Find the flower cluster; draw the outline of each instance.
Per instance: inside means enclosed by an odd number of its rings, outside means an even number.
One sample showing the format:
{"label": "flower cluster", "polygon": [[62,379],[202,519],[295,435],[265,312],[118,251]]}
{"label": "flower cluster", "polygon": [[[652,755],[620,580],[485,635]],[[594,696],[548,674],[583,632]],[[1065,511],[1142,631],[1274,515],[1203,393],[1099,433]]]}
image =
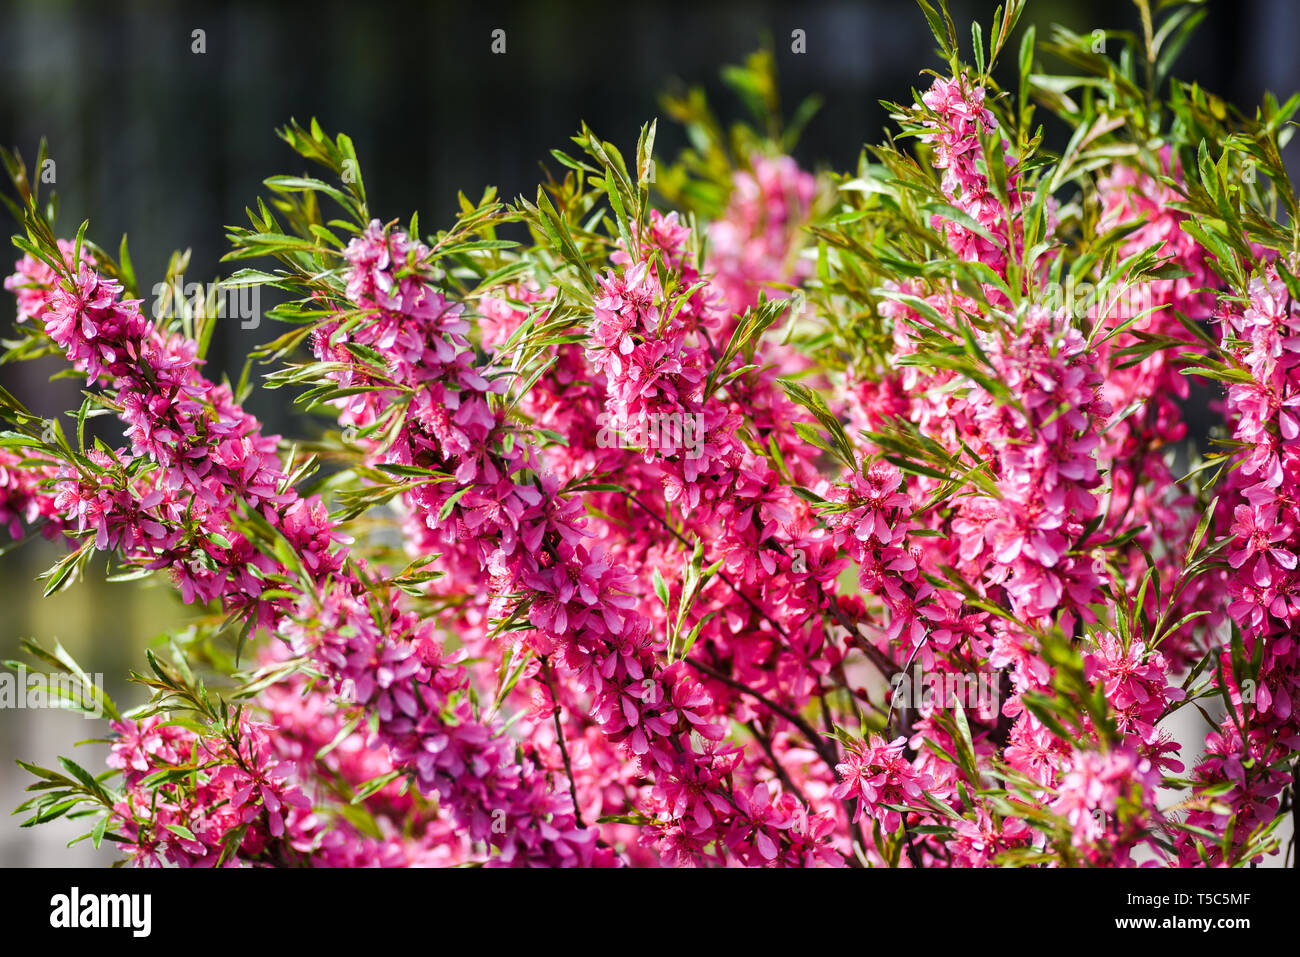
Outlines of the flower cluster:
{"label": "flower cluster", "polygon": [[[120,415],[131,428],[168,423],[174,441],[159,448],[154,470],[135,471],[129,453],[90,453],[99,473],[64,467],[54,481],[54,509],[66,528],[93,532],[95,544],[145,568],[168,568],[186,601],[220,601],[228,611],[243,612],[318,663],[352,704],[375,711],[382,739],[399,767],[414,774],[421,792],[440,796],[472,840],[498,846],[497,863],[592,863],[595,835],[575,825],[571,807],[530,764],[518,765],[500,727],[480,721],[462,694],[465,672],[443,657],[431,625],[391,606],[377,608],[360,569],[349,567],[342,536],[317,499],[302,499],[286,488],[273,438],[263,436],[256,420],[234,404],[228,387],[213,385],[196,371],[193,343],[160,332],[139,314],[138,302],[120,299],[119,285],[84,268],[67,288],[54,289],[42,318],[51,335],[92,380],[111,373],[116,394],[125,398]],[[260,512],[268,533],[289,547],[291,568],[253,542],[239,516]],[[167,355],[189,357],[189,362],[171,364],[174,382],[157,373]],[[274,597],[266,598],[268,580],[279,580]],[[547,820],[545,831],[531,822]]]}
{"label": "flower cluster", "polygon": [[1064,816],[1071,826],[1071,843],[1093,865],[1125,866],[1132,863],[1130,856],[1135,845],[1155,842],[1153,831],[1161,816],[1154,803],[1161,778],[1149,760],[1124,749],[1104,753],[1088,751],[1072,755],[1057,796],[1050,806],[1053,811]]}
{"label": "flower cluster", "polygon": [[861,750],[852,750],[846,756],[845,762],[837,767],[843,779],[832,792],[838,797],[860,797],[856,820],[866,813],[878,820],[888,832],[897,831],[903,819],[896,806],[923,801],[923,792],[934,784],[931,775],[916,770],[904,755],[905,739],[901,737],[887,743],[877,738],[867,742],[867,746]]}
{"label": "flower cluster", "polygon": [[[312,803],[291,779],[292,767],[277,760],[272,745],[272,725],[242,719],[232,740],[202,737],[175,725],[163,725],[157,716],[139,721],[127,720],[111,725],[117,736],[107,763],[122,772],[127,792],[113,810],[132,856],[140,864],[159,866],[164,862],[181,866],[207,866],[244,859],[264,859],[278,864],[311,851],[321,822],[312,814]],[[191,770],[193,774],[174,776],[168,785],[156,790],[140,787],[144,777],[177,768]]]}
{"label": "flower cluster", "polygon": [[[1282,280],[1277,262],[1264,261],[1249,284],[1244,305],[1226,304],[1220,315],[1225,349],[1247,374],[1227,386],[1226,410],[1239,448],[1234,457],[1238,466],[1226,479],[1227,506],[1220,520],[1227,543],[1227,617],[1239,628],[1244,651],[1257,665],[1248,676],[1232,674],[1231,655],[1225,649],[1216,653],[1228,677],[1232,711],[1206,739],[1206,756],[1194,770],[1199,790],[1222,785],[1231,789],[1219,801],[1192,811],[1187,820],[1221,834],[1234,827],[1236,844],[1276,817],[1280,794],[1289,784],[1287,763],[1300,745],[1300,648],[1294,639],[1300,616],[1300,453],[1298,420],[1293,410],[1300,405],[1300,307]],[[1196,860],[1197,847],[1186,841],[1182,848],[1186,860]]]}
{"label": "flower cluster", "polygon": [[800,249],[799,228],[809,220],[816,191],[816,179],[787,156],[772,158],[757,154],[751,159],[751,169],[735,172],[732,194],[722,217],[710,224],[708,268],[725,301],[728,316],[735,316],[756,305],[761,291],[773,296],[777,284],[799,284],[811,273],[810,263],[796,258]]}
{"label": "flower cluster", "polygon": [[[1013,230],[1011,224],[1020,202],[1020,191],[1015,188],[1014,157],[1008,154],[1011,209],[1005,208],[981,166],[983,151],[982,136],[993,134],[998,128],[997,120],[985,104],[986,90],[965,75],[951,78],[938,78],[921,99],[928,114],[921,139],[934,149],[934,169],[943,171],[940,185],[943,193],[955,208],[975,221],[978,229],[955,219],[936,214],[930,222],[941,230],[954,251],[963,258],[988,263],[999,271],[1005,271]],[[999,147],[1005,150],[1008,145],[1004,140]]]}
{"label": "flower cluster", "polygon": [[[462,410],[475,432],[470,445],[440,444],[417,412],[404,409],[398,443],[372,448],[373,460],[443,470],[456,478],[457,494],[448,511],[449,493],[434,483],[405,493],[407,504],[434,535],[480,565],[461,580],[472,598],[487,598],[495,614],[524,606],[533,631],[525,639],[532,651],[553,660],[570,697],[577,694],[606,738],[654,779],[642,806],[666,824],[658,844],[673,860],[696,860],[715,842],[741,858],[756,848],[763,859],[815,857],[826,826],[810,827],[782,840],[756,836],[771,810],[760,814],[726,786],[742,755],[737,749],[712,745],[726,736],[713,698],[680,662],[665,668],[660,642],[651,638],[647,622],[633,613],[643,588],[603,541],[594,541],[578,499],[559,494],[559,480],[526,442],[508,442],[509,425],[491,415],[486,398],[489,366],[470,379],[461,375],[469,344],[450,340],[441,319],[447,310],[423,310],[422,304],[435,295],[427,282],[403,290],[409,301],[377,296],[368,290],[399,288],[397,277],[374,276],[399,257],[370,252],[372,246],[410,248],[407,237],[374,224],[346,252],[354,270],[347,288],[363,318],[346,330],[350,341],[378,341],[382,329],[399,328],[426,341],[412,365],[389,364],[389,380],[415,391],[442,387],[454,368],[458,391],[450,406]],[[653,335],[661,292],[642,264],[623,277],[605,279],[592,333],[595,369],[622,400],[609,410],[631,416],[680,411],[704,379],[699,352],[682,361],[685,331],[669,342]],[[676,474],[679,486],[721,468],[717,448],[706,443],[702,464],[676,448],[661,449],[685,471]],[[648,239],[671,256],[685,237],[672,217],[654,220]],[[428,547],[432,537],[416,528],[412,550]],[[680,309],[684,326],[699,318],[690,309]],[[334,345],[334,355],[342,361],[344,346]],[[350,371],[340,382],[355,382]]]}

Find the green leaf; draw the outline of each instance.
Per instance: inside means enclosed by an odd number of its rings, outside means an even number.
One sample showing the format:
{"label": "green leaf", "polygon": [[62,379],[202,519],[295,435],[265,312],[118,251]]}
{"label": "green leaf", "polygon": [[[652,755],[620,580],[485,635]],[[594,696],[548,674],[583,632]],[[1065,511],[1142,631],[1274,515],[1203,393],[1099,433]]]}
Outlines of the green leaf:
{"label": "green leaf", "polygon": [[652,569],[653,586],[655,593],[666,609],[670,607],[669,602],[669,588],[658,568]]}
{"label": "green leaf", "polygon": [[196,837],[189,829],[182,825],[170,824],[165,824],[166,829],[181,838],[191,841],[197,841]]}
{"label": "green leaf", "polygon": [[358,788],[350,803],[354,805],[359,804],[378,791],[385,787],[390,783],[400,777],[404,772],[399,770],[395,770],[369,780]]}

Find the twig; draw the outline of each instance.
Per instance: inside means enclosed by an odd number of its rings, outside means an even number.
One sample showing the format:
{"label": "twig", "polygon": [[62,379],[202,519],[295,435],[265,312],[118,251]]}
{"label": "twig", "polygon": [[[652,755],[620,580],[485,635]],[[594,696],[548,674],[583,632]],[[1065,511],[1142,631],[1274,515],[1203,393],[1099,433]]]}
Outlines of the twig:
{"label": "twig", "polygon": [[[854,821],[854,812],[851,799],[846,798],[840,803],[845,812],[848,825],[852,828],[857,837],[857,842],[864,852],[867,846],[865,834],[862,829],[861,820]],[[833,732],[834,724],[824,692],[818,696],[821,706],[824,726],[828,732]],[[852,867],[864,867],[856,855],[852,854],[849,858]],[[839,745],[832,736],[830,745],[835,749],[837,760],[839,756]],[[837,782],[842,779],[837,770],[835,774]]]}
{"label": "twig", "polygon": [[[780,624],[771,618],[751,597],[747,595],[724,574],[720,570],[717,575],[733,592],[743,600],[758,614],[772,625],[785,640],[788,647],[792,642],[791,637]],[[656,519],[665,529],[687,547],[694,547],[692,543],[669,525],[658,513],[645,504],[634,494],[629,491],[628,496],[630,500]]]}
{"label": "twig", "polygon": [[567,751],[561,717],[561,708],[552,678],[549,664],[543,657],[541,669],[544,681],[550,692],[554,706],[553,717],[557,735],[557,739],[568,781],[573,804],[576,823],[579,828],[585,829],[580,810],[575,781],[572,770],[570,759]]}
{"label": "twig", "polygon": [[695,659],[688,659],[684,662],[714,679],[755,698],[766,707],[798,728],[809,740],[815,751],[834,773],[835,761],[833,756],[827,757],[824,738],[801,717],[780,705],[772,701],[760,692]]}
{"label": "twig", "polygon": [[776,756],[772,747],[770,739],[759,730],[754,720],[746,722],[746,727],[759,743],[772,765],[775,772],[788,790],[793,793],[804,807],[811,810],[811,806],[807,798],[790,777]]}

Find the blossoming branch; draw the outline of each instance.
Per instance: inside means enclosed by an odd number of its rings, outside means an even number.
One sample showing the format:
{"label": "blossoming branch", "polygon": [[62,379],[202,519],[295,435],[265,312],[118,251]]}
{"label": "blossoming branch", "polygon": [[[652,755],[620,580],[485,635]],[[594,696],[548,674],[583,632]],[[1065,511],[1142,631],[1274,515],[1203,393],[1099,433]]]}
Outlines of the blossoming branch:
{"label": "blossoming branch", "polygon": [[[922,3],[942,60],[913,102],[889,104],[897,132],[845,172],[803,170],[789,154],[795,135],[769,107],[725,135],[697,93],[664,102],[694,144],[671,164],[655,156],[657,121],[646,123],[629,157],[584,125],[535,197],[502,203],[492,188],[434,234],[372,210],[351,140],[292,123],[279,134],[320,176],[272,176],[246,227],[230,228],[232,285],[266,287],[285,332],[252,352],[237,384],[203,374],[216,315],[190,304],[147,319],[125,242],[115,257],[79,232],[63,239],[17,155],[3,155],[18,194],[17,322],[5,361],[55,355],[85,384],[82,407],[48,422],[0,391],[0,522],[15,542],[42,535],[68,550],[44,578],[59,602],[99,553],[122,579],[165,577],[194,622],[133,675],[149,701],[125,712],[97,690],[113,744],[107,773],[34,764],[28,824],[77,815],[139,866],[1240,866],[1283,853],[1277,830],[1295,805],[1300,703],[1300,292],[1296,197],[1280,157],[1300,96],[1243,114],[1168,72],[1198,13],[1174,3],[1143,34],[1109,34],[1112,56],[1072,32],[1023,30],[1009,90],[994,80],[1025,3],[1009,2],[964,53],[946,7]],[[256,388],[289,390],[298,409],[328,424],[297,440],[268,434],[244,406]],[[726,74],[743,91],[776,89],[770,52]],[[1188,428],[1192,393],[1210,394],[1217,422],[1207,437]],[[66,650],[29,641],[27,651],[56,668],[82,674]],[[1038,110],[1064,125],[1064,143],[1046,143]]]}

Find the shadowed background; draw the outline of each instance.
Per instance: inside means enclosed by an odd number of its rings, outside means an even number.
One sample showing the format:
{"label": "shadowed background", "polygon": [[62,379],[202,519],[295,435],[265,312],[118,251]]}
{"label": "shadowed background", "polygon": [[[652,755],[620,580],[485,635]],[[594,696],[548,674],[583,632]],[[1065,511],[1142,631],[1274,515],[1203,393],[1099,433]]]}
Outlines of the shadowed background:
{"label": "shadowed background", "polygon": [[[267,176],[309,171],[273,131],[291,118],[317,118],[328,133],[347,132],[355,141],[373,213],[386,220],[418,211],[426,233],[451,222],[459,190],[476,199],[491,184],[507,199],[533,195],[550,148],[568,148],[581,120],[628,152],[673,80],[704,85],[722,122],[742,118],[740,103],[718,80],[718,71],[772,38],[786,111],[814,92],[825,100],[794,153],[805,167],[852,167],[864,142],[878,141],[888,120],[879,99],[902,100],[929,83],[918,71],[939,66],[924,18],[912,2],[699,3],[476,3],[460,4],[327,2],[300,6],[249,2],[184,4],[29,1],[0,3],[0,141],[33,162],[41,136],[48,138],[61,203],[60,234],[70,236],[88,218],[91,238],[113,251],[126,232],[142,295],[162,278],[173,249],[192,249],[186,281],[207,282],[234,269],[218,262],[226,247],[223,225],[242,225]],[[164,588],[84,582],[46,601],[33,578],[60,555],[42,542],[0,558],[0,659],[16,657],[18,638],[60,639],[90,672],[101,672],[119,704],[138,705],[145,693],[122,680],[128,668],[143,666],[142,647],[186,615]],[[1247,108],[1268,88],[1283,98],[1300,87],[1300,5],[1288,0],[1214,0],[1175,72]],[[84,843],[62,847],[86,828],[64,821],[25,831],[8,815],[28,782],[15,757],[50,765],[76,741],[104,733],[104,725],[57,711],[0,711],[0,865],[104,863],[116,855]],[[1020,25],[1061,23],[1080,33],[1100,28],[1138,29],[1130,3],[1033,0]],[[0,367],[0,382],[39,415],[54,415],[80,405],[76,383],[46,381],[58,364]],[[270,325],[251,330],[227,320],[215,332],[208,374],[238,373],[247,351],[277,334]],[[302,435],[312,424],[289,415],[287,394],[256,393],[249,406],[273,431]],[[951,1],[953,17],[963,31],[976,16],[987,30],[994,3]],[[685,143],[681,131],[665,120],[658,129],[657,153],[669,158]],[[78,761],[98,771],[103,747],[78,749]],[[9,331],[13,298],[0,296],[0,336]],[[807,53],[791,53],[790,34],[805,30]],[[506,54],[490,51],[495,29],[506,30]],[[195,29],[204,30],[205,54],[192,52]]]}

